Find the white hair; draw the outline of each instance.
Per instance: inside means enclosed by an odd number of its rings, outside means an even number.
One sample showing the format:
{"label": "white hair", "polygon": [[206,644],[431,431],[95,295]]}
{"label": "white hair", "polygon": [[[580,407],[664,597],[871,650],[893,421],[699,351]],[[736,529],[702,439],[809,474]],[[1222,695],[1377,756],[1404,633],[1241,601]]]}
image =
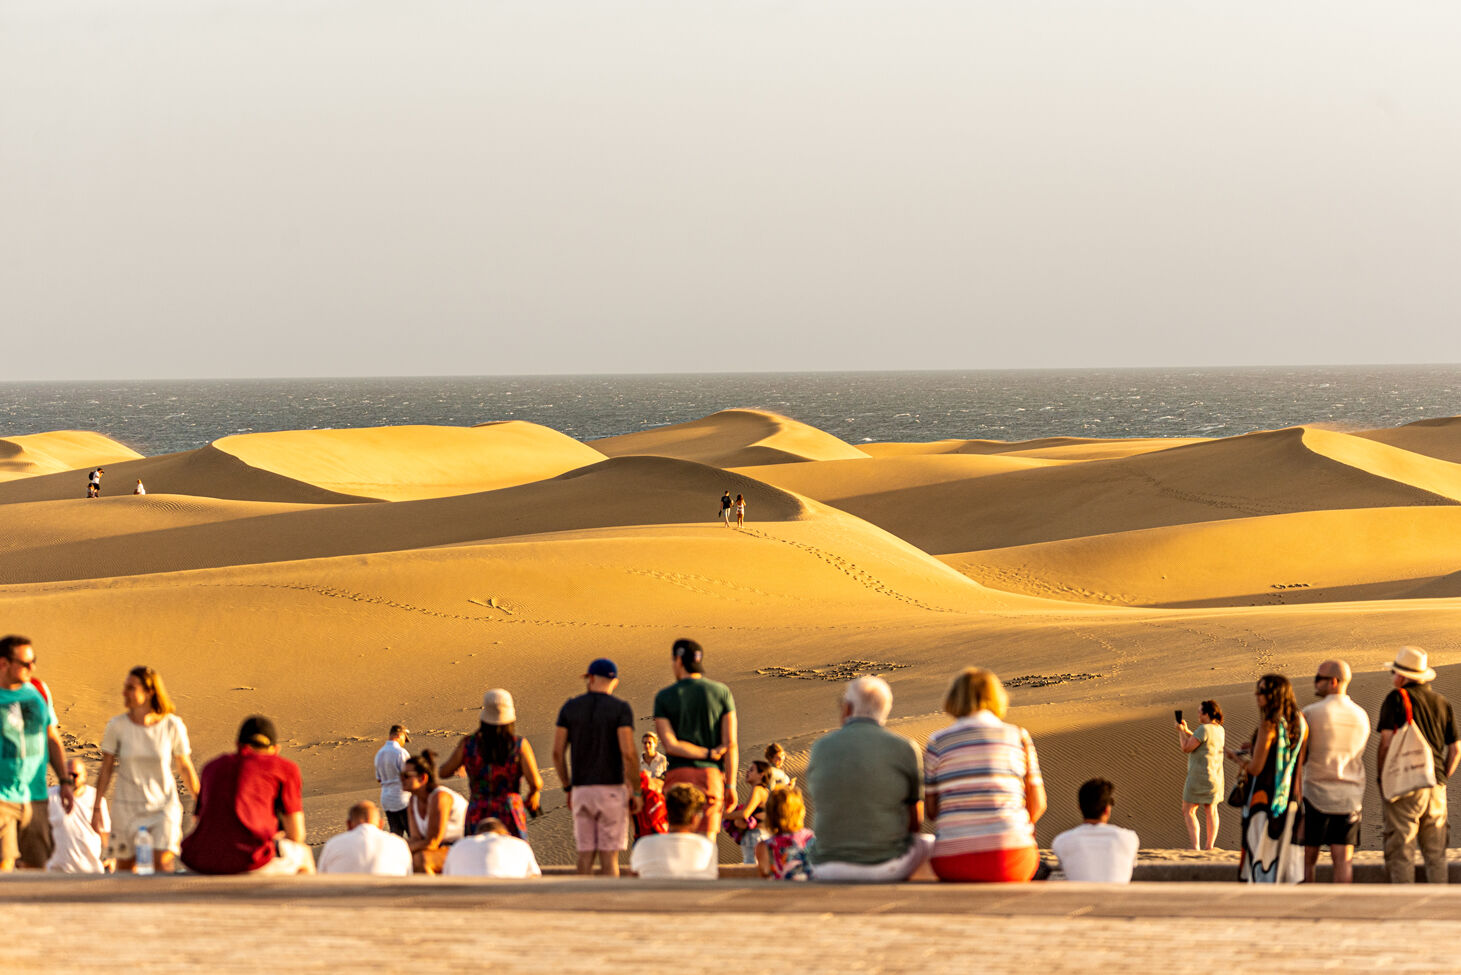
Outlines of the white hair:
{"label": "white hair", "polygon": [[874,676],[865,676],[853,680],[847,685],[843,699],[851,708],[852,717],[871,718],[881,725],[885,722],[891,711],[893,697],[891,688],[884,679]]}

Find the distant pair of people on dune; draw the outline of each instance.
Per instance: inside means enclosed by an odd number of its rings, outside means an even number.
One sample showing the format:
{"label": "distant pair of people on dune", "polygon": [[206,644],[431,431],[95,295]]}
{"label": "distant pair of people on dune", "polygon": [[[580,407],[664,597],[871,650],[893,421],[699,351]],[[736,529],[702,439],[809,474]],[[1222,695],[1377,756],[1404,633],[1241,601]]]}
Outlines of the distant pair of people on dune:
{"label": "distant pair of people on dune", "polygon": [[736,527],[743,527],[746,506],[744,496],[738,493],[733,501],[728,490],[721,499],[721,516],[726,526],[729,527],[732,514],[736,517]]}

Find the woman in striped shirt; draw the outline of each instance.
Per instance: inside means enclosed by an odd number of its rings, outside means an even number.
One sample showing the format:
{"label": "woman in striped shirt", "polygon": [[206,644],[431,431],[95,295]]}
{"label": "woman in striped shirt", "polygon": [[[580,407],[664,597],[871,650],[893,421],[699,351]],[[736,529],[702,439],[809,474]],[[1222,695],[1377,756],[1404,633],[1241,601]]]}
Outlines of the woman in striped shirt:
{"label": "woman in striped shirt", "polygon": [[955,677],[945,697],[944,709],[956,722],[930,736],[923,755],[927,814],[937,833],[930,864],[942,881],[1029,881],[1040,864],[1033,826],[1046,809],[1046,798],[1035,749],[1027,731],[1003,721],[1009,701],[998,676],[983,668],[967,668]]}

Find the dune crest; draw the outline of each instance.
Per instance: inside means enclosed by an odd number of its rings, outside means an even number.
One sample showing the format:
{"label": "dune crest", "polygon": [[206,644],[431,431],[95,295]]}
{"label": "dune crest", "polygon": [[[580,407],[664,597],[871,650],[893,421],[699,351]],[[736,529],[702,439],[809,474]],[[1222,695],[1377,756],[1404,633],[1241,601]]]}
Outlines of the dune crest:
{"label": "dune crest", "polygon": [[1453,463],[1461,463],[1461,417],[1444,417],[1419,420],[1399,427],[1362,431],[1353,435]]}
{"label": "dune crest", "polygon": [[697,420],[590,442],[592,446],[607,456],[650,455],[670,457],[725,468],[807,461],[818,461],[865,458],[867,454],[830,434],[811,426],[768,411],[731,408]]}
{"label": "dune crest", "polygon": [[0,439],[0,481],[108,465],[141,458],[141,454],[99,433],[87,431],[55,431]]}

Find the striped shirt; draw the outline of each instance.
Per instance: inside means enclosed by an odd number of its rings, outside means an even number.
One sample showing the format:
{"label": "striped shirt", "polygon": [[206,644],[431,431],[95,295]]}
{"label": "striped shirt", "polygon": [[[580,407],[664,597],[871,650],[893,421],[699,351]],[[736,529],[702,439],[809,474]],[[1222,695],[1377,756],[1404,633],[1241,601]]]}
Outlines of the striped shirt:
{"label": "striped shirt", "polygon": [[924,756],[925,794],[938,797],[934,857],[994,850],[1035,847],[1034,827],[1026,806],[1026,784],[1041,784],[1041,775],[1033,743],[1025,730],[1000,720],[987,710],[960,719],[929,737]]}

